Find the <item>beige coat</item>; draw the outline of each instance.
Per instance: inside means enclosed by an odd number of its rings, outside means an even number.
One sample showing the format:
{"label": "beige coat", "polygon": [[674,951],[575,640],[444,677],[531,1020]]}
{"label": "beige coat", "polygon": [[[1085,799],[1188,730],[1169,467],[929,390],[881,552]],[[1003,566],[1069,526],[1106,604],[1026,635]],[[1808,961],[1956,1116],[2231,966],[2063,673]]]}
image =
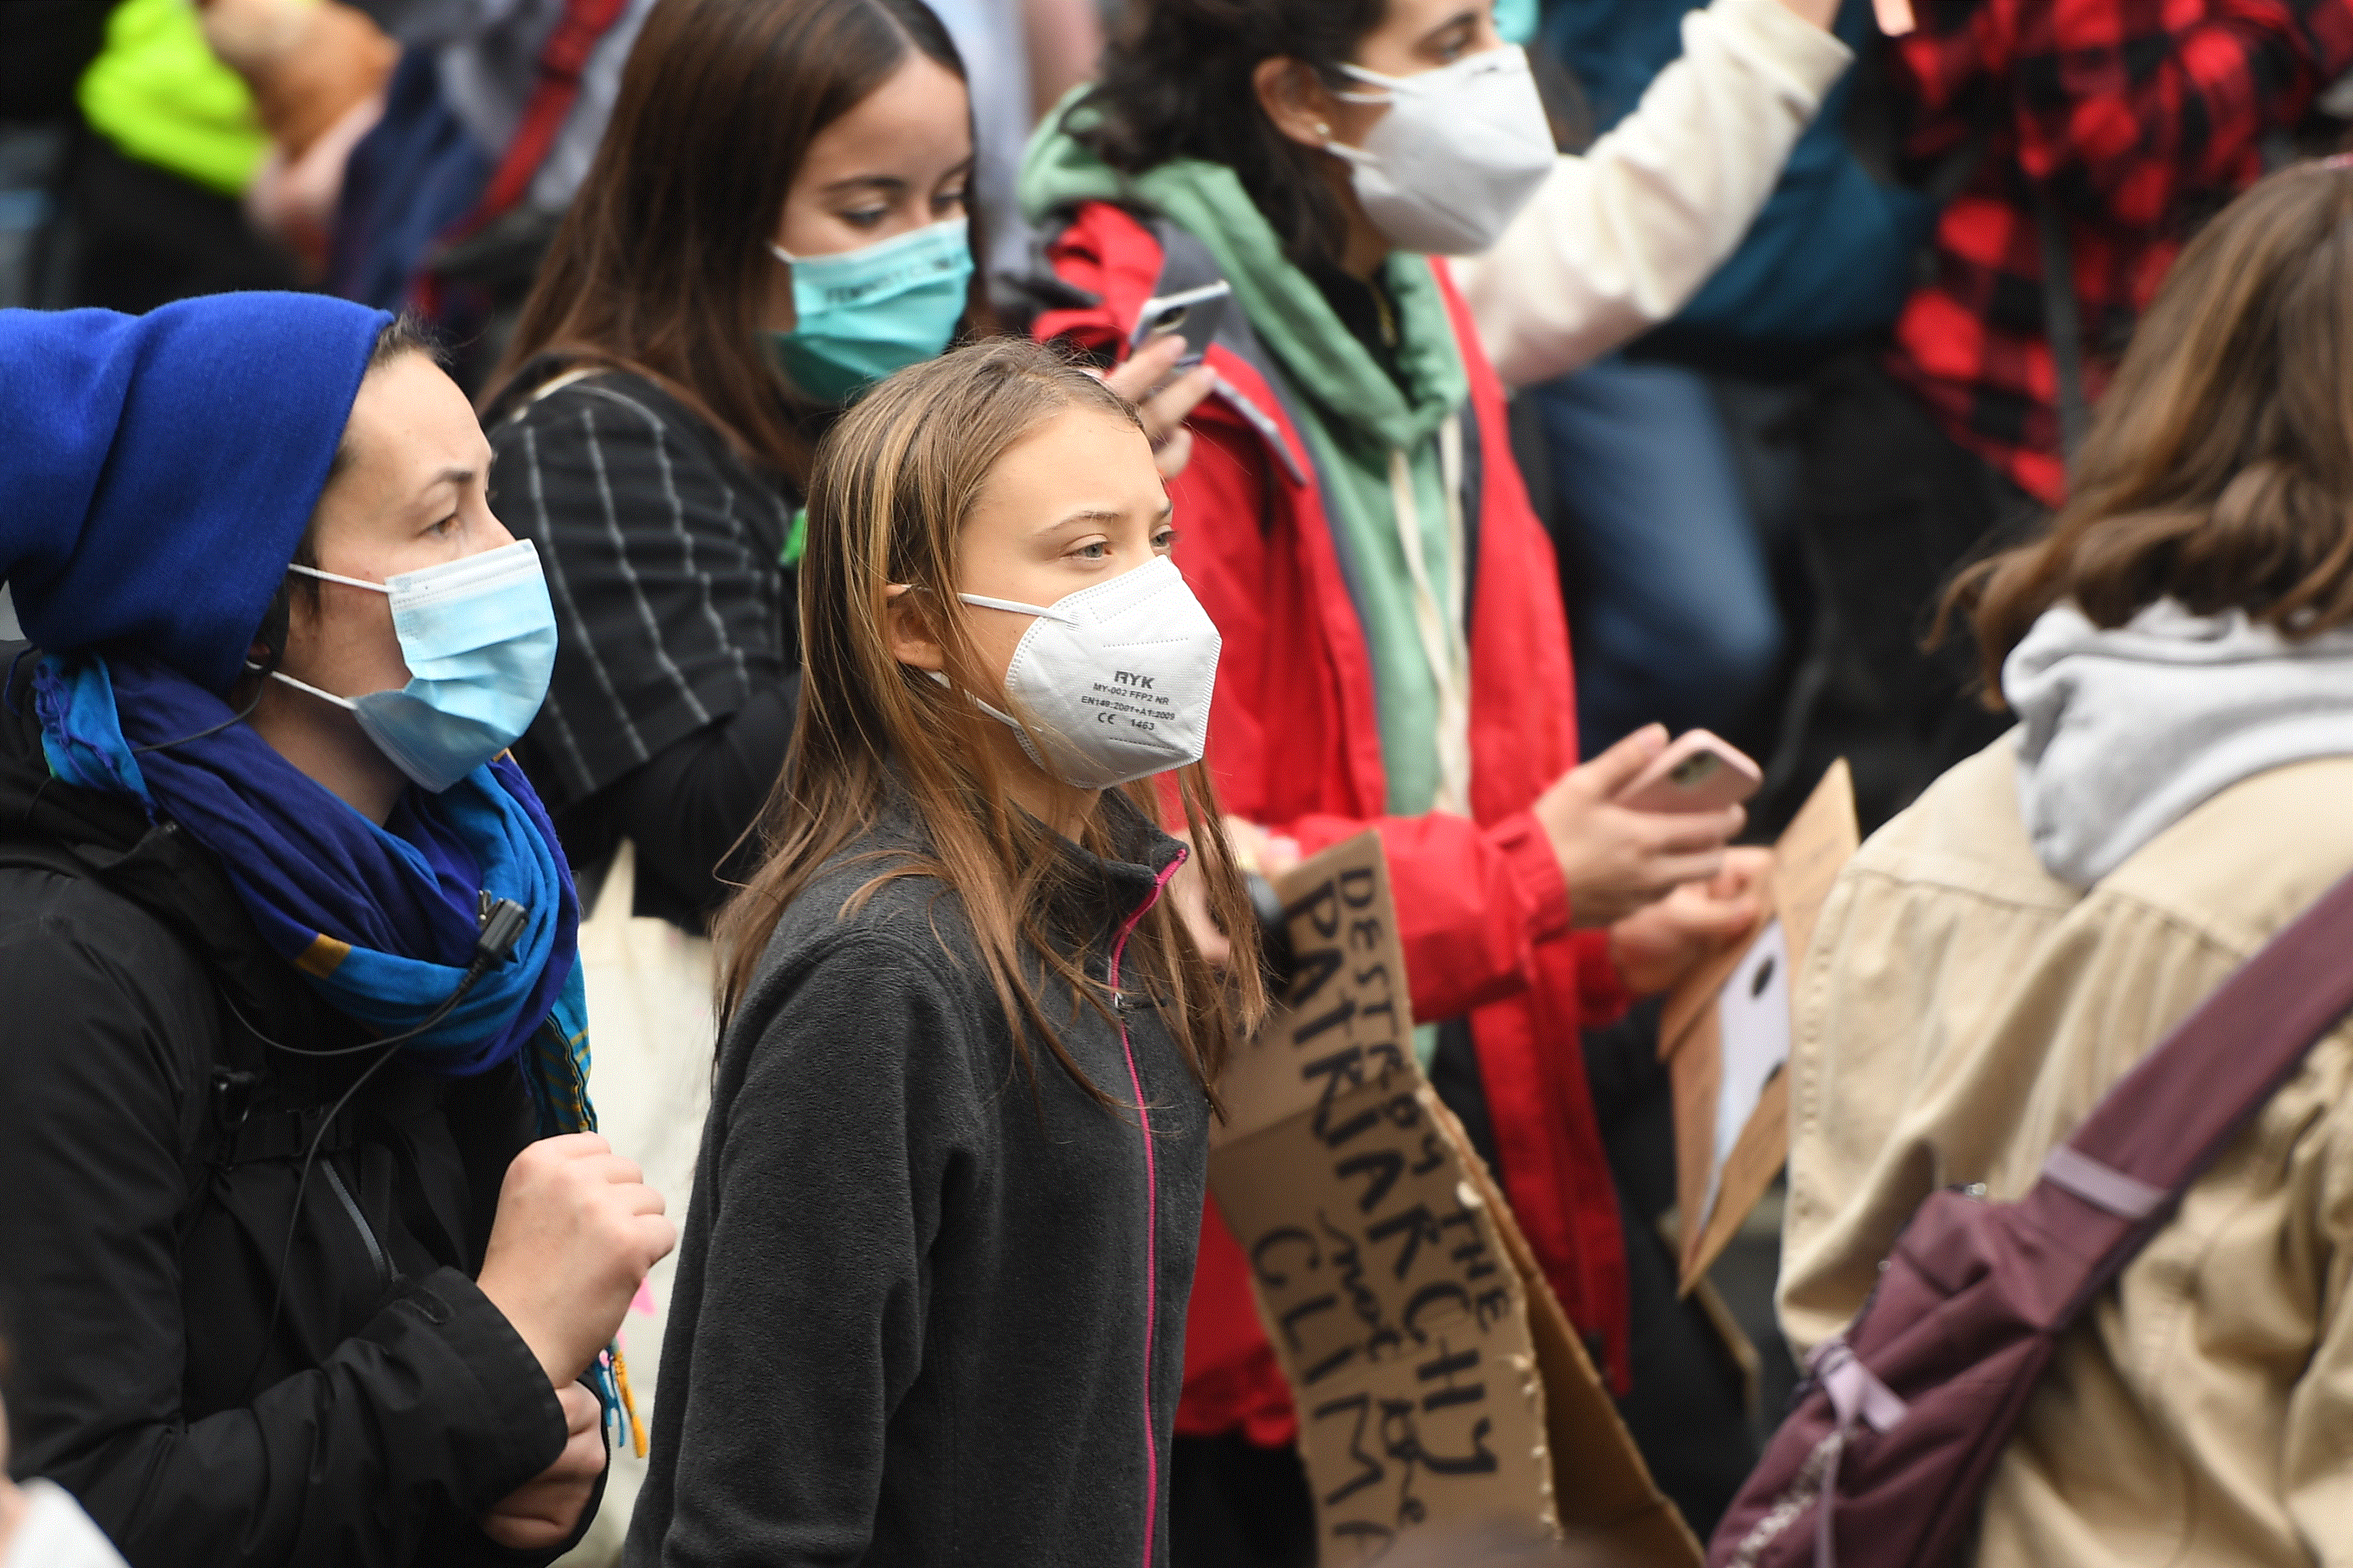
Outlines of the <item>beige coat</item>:
{"label": "beige coat", "polygon": [[[1842,1326],[1861,1306],[1893,1238],[1923,1196],[1940,1184],[1984,1182],[1995,1199],[2015,1198],[2099,1095],[2235,966],[2353,867],[2353,757],[2285,766],[2233,785],[2161,834],[2086,894],[2045,874],[2021,827],[2009,739],[1957,767],[1867,844],[1835,888],[1799,980],[1792,1078],[1790,1181],[1780,1305],[1785,1330],[1800,1354]],[[2353,1241],[2353,1030],[2325,1039],[2068,1339],[2000,1464],[1985,1506],[1979,1568],[2353,1564],[2353,1316],[2346,1302]]]}

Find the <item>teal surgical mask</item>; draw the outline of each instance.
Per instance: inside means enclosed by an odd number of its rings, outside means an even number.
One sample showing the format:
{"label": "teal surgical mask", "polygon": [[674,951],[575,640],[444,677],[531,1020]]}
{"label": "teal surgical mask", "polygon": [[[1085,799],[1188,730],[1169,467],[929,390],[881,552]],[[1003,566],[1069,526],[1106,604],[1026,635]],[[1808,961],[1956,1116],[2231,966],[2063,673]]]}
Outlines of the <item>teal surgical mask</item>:
{"label": "teal surgical mask", "polygon": [[773,244],[770,250],[791,268],[796,321],[792,331],[765,334],[796,387],[830,405],[843,403],[867,384],[944,353],[965,311],[974,268],[966,220],[959,217],[850,251],[799,258]]}
{"label": "teal surgical mask", "polygon": [[1539,25],[1538,0],[1495,0],[1493,12],[1494,26],[1506,43],[1524,46],[1532,43]]}

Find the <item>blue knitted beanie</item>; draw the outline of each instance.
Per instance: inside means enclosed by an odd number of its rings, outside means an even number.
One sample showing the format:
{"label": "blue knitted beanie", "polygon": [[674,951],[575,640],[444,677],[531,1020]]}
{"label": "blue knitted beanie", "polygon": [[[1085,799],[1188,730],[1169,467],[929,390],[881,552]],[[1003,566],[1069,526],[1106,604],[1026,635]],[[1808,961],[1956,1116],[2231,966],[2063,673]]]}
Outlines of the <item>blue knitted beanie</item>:
{"label": "blue knitted beanie", "polygon": [[230,688],[321,494],[376,338],[391,319],[383,312],[324,296],[258,292],[189,298],[135,318],[106,310],[0,310],[0,567],[27,638],[53,652],[116,644],[144,651],[216,694]]}

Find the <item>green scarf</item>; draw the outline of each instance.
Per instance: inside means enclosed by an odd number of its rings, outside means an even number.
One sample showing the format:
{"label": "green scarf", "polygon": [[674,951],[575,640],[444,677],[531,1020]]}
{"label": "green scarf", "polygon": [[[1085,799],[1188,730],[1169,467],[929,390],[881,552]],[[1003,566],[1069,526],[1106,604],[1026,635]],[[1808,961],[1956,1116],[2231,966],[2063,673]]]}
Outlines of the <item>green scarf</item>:
{"label": "green scarf", "polygon": [[1392,253],[1380,278],[1397,313],[1398,377],[1393,378],[1338,318],[1319,286],[1284,256],[1282,244],[1229,167],[1179,159],[1130,179],[1107,166],[1067,133],[1063,119],[1082,88],[1046,119],[1028,149],[1018,189],[1025,212],[1034,223],[1086,199],[1110,200],[1161,215],[1198,238],[1213,256],[1256,336],[1268,351],[1324,483],[1323,506],[1356,572],[1375,681],[1390,813],[1415,816],[1430,810],[1441,788],[1440,678],[1431,664],[1430,630],[1419,622],[1413,571],[1398,523],[1400,485],[1410,497],[1425,573],[1447,622],[1441,633],[1461,660],[1461,561],[1450,522],[1440,432],[1469,399],[1468,374],[1431,265],[1419,254]]}

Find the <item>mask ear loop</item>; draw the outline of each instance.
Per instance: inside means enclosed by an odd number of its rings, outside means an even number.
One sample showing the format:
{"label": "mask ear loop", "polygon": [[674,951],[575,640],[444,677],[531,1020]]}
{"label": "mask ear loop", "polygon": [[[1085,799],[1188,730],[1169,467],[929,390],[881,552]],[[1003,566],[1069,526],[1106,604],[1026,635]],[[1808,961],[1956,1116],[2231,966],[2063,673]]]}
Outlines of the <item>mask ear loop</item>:
{"label": "mask ear loop", "polygon": [[1374,89],[1370,91],[1333,87],[1328,89],[1334,98],[1341,101],[1364,106],[1394,105],[1398,90],[1413,91],[1409,79],[1391,77],[1345,62],[1335,68],[1338,73]]}
{"label": "mask ear loop", "polygon": [[132,747],[132,756],[173,749],[212,736],[248,720],[259,706],[270,678],[283,658],[289,636],[290,604],[288,585],[282,582],[255,635],[265,645],[265,660],[258,666],[247,660],[244,668],[258,675],[253,697],[241,709],[218,723],[174,740]]}
{"label": "mask ear loop", "polygon": [[[1353,66],[1342,64],[1337,70],[1356,79],[1371,80],[1380,89],[1369,92],[1326,87],[1337,101],[1366,107],[1393,106],[1397,100],[1396,92],[1389,88],[1393,79],[1383,78]],[[1335,140],[1328,124],[1318,122],[1316,132],[1323,139],[1323,150],[1353,165],[1374,166],[1379,163],[1377,156],[1360,147]]]}

